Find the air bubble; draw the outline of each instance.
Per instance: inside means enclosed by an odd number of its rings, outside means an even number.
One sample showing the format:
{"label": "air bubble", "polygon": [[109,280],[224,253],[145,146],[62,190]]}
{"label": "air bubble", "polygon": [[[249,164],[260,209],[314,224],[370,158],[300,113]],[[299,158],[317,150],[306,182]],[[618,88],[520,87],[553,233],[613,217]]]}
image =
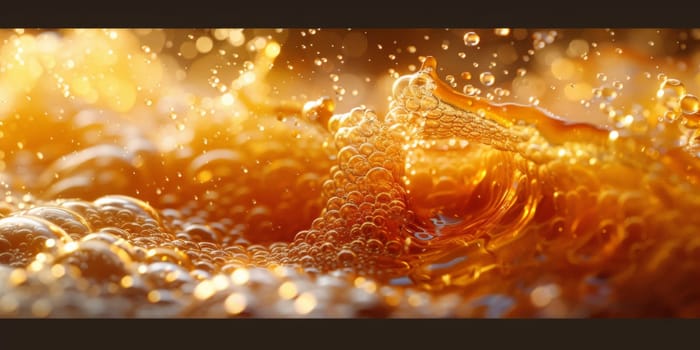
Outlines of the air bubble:
{"label": "air bubble", "polygon": [[700,110],[700,102],[696,96],[687,94],[681,98],[680,105],[682,110],[684,114],[688,114],[689,115],[698,113]]}
{"label": "air bubble", "polygon": [[[0,264],[4,264],[16,267],[26,267],[36,255],[46,250],[45,242],[50,239],[54,240],[54,243],[68,243],[73,241],[66,232],[58,226],[46,220],[36,217],[25,217],[17,216],[0,219]],[[60,248],[60,246],[54,244],[54,248]]]}

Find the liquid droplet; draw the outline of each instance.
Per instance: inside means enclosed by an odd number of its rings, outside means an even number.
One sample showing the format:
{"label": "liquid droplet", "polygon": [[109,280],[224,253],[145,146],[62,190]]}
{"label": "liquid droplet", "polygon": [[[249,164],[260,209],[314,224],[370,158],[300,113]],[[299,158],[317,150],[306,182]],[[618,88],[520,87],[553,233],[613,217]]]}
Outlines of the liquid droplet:
{"label": "liquid droplet", "polygon": [[480,74],[480,82],[486,86],[491,86],[494,84],[495,80],[495,76],[490,72],[484,72]]}
{"label": "liquid droplet", "polygon": [[480,39],[479,35],[474,32],[467,32],[463,37],[464,42],[466,46],[473,46],[471,47],[478,45],[480,41]]}

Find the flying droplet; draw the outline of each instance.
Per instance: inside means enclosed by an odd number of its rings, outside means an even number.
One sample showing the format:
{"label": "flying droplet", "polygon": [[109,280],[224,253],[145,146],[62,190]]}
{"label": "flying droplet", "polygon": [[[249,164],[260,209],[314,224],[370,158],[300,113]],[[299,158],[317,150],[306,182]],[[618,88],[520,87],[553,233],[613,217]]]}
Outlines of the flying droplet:
{"label": "flying droplet", "polygon": [[463,38],[465,45],[470,46],[475,46],[479,44],[480,40],[480,39],[479,35],[474,32],[466,32],[468,33],[464,34]]}
{"label": "flying droplet", "polygon": [[480,82],[486,86],[491,86],[494,84],[495,80],[495,76],[490,72],[484,72],[480,74]]}

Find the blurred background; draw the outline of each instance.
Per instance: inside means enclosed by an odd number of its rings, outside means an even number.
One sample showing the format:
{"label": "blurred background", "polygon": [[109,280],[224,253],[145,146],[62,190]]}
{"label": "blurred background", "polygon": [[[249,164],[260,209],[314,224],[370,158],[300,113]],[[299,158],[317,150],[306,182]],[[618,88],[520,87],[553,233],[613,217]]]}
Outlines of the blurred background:
{"label": "blurred background", "polygon": [[[700,90],[700,29],[538,29],[534,28],[426,29],[364,29],[360,28],[258,29],[68,29],[63,30],[13,29],[0,30],[0,71],[0,113],[8,113],[24,102],[22,94],[48,78],[52,82],[45,84],[76,103],[95,104],[122,112],[153,106],[163,112],[173,108],[172,103],[204,102],[205,107],[212,105],[232,105],[237,98],[231,90],[251,82],[264,76],[266,96],[273,100],[304,101],[327,95],[336,101],[336,112],[344,112],[355,106],[364,105],[383,113],[387,108],[391,85],[398,76],[416,71],[426,55],[437,57],[441,77],[457,90],[470,95],[478,95],[494,101],[538,105],[568,119],[606,124],[629,115],[639,118],[666,112],[654,106],[659,84],[667,79],[678,79],[687,94]],[[31,56],[24,66],[23,56]],[[61,104],[51,103],[46,108]]]}

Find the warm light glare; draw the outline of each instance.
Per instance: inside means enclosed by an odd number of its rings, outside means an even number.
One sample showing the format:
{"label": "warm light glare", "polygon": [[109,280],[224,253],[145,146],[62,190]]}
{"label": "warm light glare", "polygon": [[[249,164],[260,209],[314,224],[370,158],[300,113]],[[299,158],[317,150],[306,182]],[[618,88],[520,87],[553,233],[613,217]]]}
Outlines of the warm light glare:
{"label": "warm light glare", "polygon": [[317,305],[317,300],[313,294],[307,292],[300,295],[295,301],[294,306],[295,310],[298,314],[303,315],[307,314],[313,311],[313,310]]}

